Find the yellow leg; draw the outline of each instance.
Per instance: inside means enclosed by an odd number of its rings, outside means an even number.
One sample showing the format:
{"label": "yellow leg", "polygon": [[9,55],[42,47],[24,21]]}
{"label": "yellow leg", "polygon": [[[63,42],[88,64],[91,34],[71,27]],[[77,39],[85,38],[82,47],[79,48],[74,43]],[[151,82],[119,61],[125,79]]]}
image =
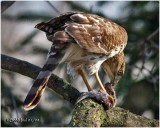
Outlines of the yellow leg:
{"label": "yellow leg", "polygon": [[84,72],[83,69],[79,68],[81,69],[78,69],[78,72],[81,76],[84,82],[85,83],[88,90],[89,91],[91,91],[92,90],[87,80]]}
{"label": "yellow leg", "polygon": [[113,97],[108,94],[105,89],[99,77],[98,72],[96,72],[95,75],[96,79],[101,90],[102,90],[107,94],[109,95],[107,96],[111,99],[111,103],[112,101],[114,105],[114,101]]}
{"label": "yellow leg", "polygon": [[106,93],[107,93],[99,77],[98,72],[96,72],[95,75],[97,81],[100,88],[101,89]]}

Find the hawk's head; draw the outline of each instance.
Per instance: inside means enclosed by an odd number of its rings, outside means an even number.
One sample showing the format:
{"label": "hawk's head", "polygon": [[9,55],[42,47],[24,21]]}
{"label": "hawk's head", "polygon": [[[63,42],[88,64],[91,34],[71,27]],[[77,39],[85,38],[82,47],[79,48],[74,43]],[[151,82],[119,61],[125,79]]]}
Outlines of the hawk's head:
{"label": "hawk's head", "polygon": [[117,84],[124,74],[125,68],[125,57],[123,52],[120,53],[113,57],[103,62],[102,66],[104,70],[109,76],[109,77],[114,84],[115,85]]}

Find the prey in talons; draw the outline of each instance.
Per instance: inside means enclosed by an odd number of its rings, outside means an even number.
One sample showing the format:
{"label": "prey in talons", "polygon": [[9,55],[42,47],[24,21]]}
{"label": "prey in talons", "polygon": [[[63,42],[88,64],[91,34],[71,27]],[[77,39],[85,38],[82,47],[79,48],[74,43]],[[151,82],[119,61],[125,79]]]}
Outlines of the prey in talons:
{"label": "prey in talons", "polygon": [[85,92],[81,93],[81,95],[77,100],[76,104],[80,102],[85,99],[89,99],[89,98],[94,100],[100,104],[102,104],[105,110],[112,109],[110,108],[115,107],[116,103],[116,94],[115,92],[113,83],[106,83],[104,86],[105,89],[107,93],[106,93],[102,90],[100,90],[100,89],[96,91],[97,90],[93,90],[89,92]]}

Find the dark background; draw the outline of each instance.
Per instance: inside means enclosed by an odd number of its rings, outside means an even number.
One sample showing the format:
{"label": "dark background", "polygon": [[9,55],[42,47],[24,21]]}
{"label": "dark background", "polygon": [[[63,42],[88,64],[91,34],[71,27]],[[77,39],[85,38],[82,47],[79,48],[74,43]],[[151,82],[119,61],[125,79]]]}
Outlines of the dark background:
{"label": "dark background", "polygon": [[[93,1],[87,2],[82,1],[78,2],[67,1],[55,2],[38,2],[17,1],[1,15],[1,49],[2,53],[16,58],[21,59],[42,67],[45,61],[48,50],[51,44],[46,38],[44,33],[37,30],[34,27],[37,23],[48,20],[60,14],[59,12],[64,13],[70,11],[82,11],[100,15],[113,21],[124,27],[128,33],[128,44],[124,51],[126,56],[126,69],[125,74],[116,89],[117,95],[117,106],[124,108],[136,114],[148,117],[149,118],[159,119],[159,1],[154,1],[150,2],[144,1],[127,2],[127,1],[118,2],[102,1]],[[2,70],[1,79],[1,120],[2,126],[67,126],[71,118],[71,114],[73,107],[70,103],[64,100],[56,93],[47,89],[38,107],[28,112],[24,111],[22,107],[23,102],[34,80],[16,73]],[[79,77],[73,80],[66,73],[66,65],[61,65],[53,72],[57,75],[72,83],[72,85],[80,91],[87,91],[81,78]],[[33,122],[12,122],[12,120],[18,118],[38,120]],[[99,74],[104,84],[108,79],[103,70],[100,70]],[[89,78],[88,76],[89,81],[93,86],[93,88],[97,89],[94,78]],[[83,86],[76,86],[76,83],[78,83]]]}

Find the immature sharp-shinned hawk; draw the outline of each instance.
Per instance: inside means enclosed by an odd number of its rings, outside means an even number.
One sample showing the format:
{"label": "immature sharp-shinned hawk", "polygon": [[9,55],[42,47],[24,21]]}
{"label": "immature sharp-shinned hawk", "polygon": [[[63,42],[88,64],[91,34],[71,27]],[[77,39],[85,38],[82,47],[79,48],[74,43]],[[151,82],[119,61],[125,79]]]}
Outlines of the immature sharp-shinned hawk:
{"label": "immature sharp-shinned hawk", "polygon": [[24,109],[27,110],[33,109],[38,103],[45,89],[50,76],[52,72],[57,66],[59,64],[63,62],[67,62],[70,66],[73,69],[81,76],[89,92],[92,90],[87,80],[85,75],[84,68],[85,67],[90,75],[94,75],[96,79],[101,90],[103,90],[113,103],[113,97],[108,94],[101,81],[98,75],[98,71],[101,65],[110,78],[114,85],[120,80],[124,73],[125,67],[125,59],[123,51],[127,43],[127,33],[124,28],[109,20],[99,16],[87,13],[79,12],[70,12],[59,16],[45,23],[43,22],[36,25],[36,29],[37,28],[45,32],[48,40],[52,42],[52,45],[48,54],[48,58],[46,62],[41,71],[37,77],[26,98],[24,102]]}

